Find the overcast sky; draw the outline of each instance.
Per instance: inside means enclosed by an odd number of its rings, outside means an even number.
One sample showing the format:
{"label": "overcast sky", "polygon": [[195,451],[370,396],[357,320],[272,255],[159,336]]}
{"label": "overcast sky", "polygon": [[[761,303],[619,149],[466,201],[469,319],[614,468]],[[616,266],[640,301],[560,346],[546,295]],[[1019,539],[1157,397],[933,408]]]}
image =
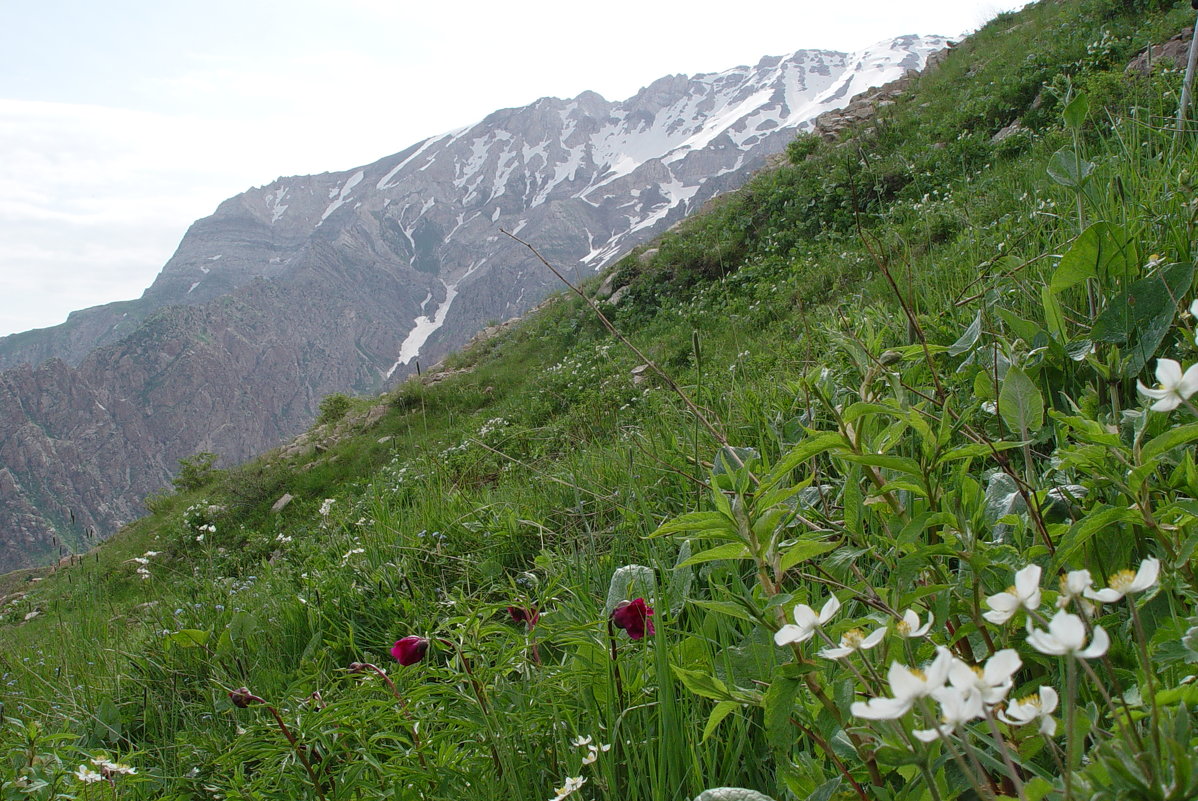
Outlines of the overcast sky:
{"label": "overcast sky", "polygon": [[1025,0],[851,0],[738,0],[733,3],[557,0],[413,2],[375,0],[0,0],[0,335],[60,323],[70,310],[139,296],[173,252],[191,222],[212,213],[221,200],[283,176],[342,170],[375,161],[423,138],[476,122],[495,109],[525,105],[542,96],[572,97],[589,88],[612,100],[624,99],[663,74],[719,71],[804,48],[852,51],[904,33],[955,35],[976,28],[1000,11],[1021,7]]}

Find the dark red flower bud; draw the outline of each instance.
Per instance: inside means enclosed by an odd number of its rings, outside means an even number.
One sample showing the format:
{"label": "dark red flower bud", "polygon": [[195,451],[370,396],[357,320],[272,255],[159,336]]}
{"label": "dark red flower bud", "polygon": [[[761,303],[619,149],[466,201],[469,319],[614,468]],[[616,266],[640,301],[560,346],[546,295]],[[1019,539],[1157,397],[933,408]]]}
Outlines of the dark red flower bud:
{"label": "dark red flower bud", "polygon": [[511,618],[515,622],[520,622],[525,623],[529,631],[535,626],[539,619],[539,612],[535,607],[525,608],[521,607],[509,606],[507,610]]}
{"label": "dark red flower bud", "polygon": [[402,665],[409,666],[422,660],[427,652],[429,643],[426,638],[410,635],[395,642],[390,654]]}
{"label": "dark red flower bud", "polygon": [[649,618],[653,613],[652,608],[648,607],[643,598],[637,598],[630,602],[625,601],[616,606],[611,615],[611,621],[617,627],[626,630],[631,639],[638,640],[647,635],[654,635],[653,623]]}
{"label": "dark red flower bud", "polygon": [[246,708],[252,703],[260,700],[249,691],[247,687],[242,687],[229,692],[229,697],[232,703],[239,708]]}

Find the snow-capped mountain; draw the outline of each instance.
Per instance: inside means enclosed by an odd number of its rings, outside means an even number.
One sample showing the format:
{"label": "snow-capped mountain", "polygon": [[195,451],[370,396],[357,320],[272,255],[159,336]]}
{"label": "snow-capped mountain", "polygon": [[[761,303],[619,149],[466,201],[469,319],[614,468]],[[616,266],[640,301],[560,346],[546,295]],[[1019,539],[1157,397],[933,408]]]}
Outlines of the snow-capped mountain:
{"label": "snow-capped mountain", "polygon": [[853,95],[918,68],[948,42],[942,37],[903,36],[854,54],[809,49],[712,74],[662,77],[625,101],[610,102],[590,91],[568,100],[545,97],[525,107],[497,111],[473,126],[428,138],[373,164],[337,173],[279,179],[223,202],[212,216],[195,222],[152,286],[137,300],[78,311],[61,326],[0,339],[0,382],[0,528],[10,547],[0,541],[0,570],[30,561],[11,552],[18,542],[45,541],[55,528],[109,530],[135,515],[141,498],[164,483],[177,459],[205,449],[241,460],[295,434],[311,421],[318,400],[332,391],[376,391],[463,344],[485,324],[524,312],[555,287],[553,276],[503,230],[529,240],[551,261],[573,276],[594,272],[724,191],[737,187],[823,112],[846,105]]}

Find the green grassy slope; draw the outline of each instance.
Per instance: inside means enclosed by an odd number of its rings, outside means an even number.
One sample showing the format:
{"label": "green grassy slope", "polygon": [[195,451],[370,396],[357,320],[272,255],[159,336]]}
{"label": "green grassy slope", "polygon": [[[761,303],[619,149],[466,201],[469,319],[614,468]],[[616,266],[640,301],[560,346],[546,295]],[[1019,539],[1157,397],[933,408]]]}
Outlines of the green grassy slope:
{"label": "green grassy slope", "polygon": [[[1194,360],[1195,154],[1193,137],[1172,134],[1180,73],[1124,74],[1135,52],[1194,23],[1190,8],[1140,0],[1046,1],[994,20],[877,117],[836,143],[797,139],[789,160],[615,267],[623,301],[597,307],[679,387],[652,372],[571,292],[499,336],[452,358],[444,381],[410,381],[381,399],[356,401],[349,417],[384,403],[378,422],[313,452],[195,476],[188,490],[151,499],[153,512],[68,568],[0,583],[0,798],[534,799],[568,795],[567,777],[584,777],[577,798],[687,800],[714,786],[750,787],[773,798],[1185,797],[1195,761],[1192,688],[1198,495],[1193,409],[1148,412],[1134,382],[1150,383],[1156,357]],[[1009,700],[1052,685],[1062,698],[1057,738],[1000,721],[1000,707],[929,744],[912,735],[937,723],[929,698],[896,724],[855,714],[853,703],[898,692],[886,678],[891,663],[928,664],[941,644],[970,664],[1010,647],[1021,655]],[[1097,583],[1152,556],[1163,565],[1153,584],[1086,614],[1086,638],[1100,625],[1116,642],[1092,662],[1046,654],[1026,642],[1023,624],[1047,625],[1061,572],[1088,569]],[[1026,564],[1042,568],[1044,596],[1006,623],[983,617]],[[773,636],[799,602],[819,609],[832,593],[843,606],[811,639],[780,648]],[[655,633],[635,640],[610,622],[614,604],[648,598]],[[409,634],[432,641],[424,660],[404,667],[390,657],[392,644]],[[833,660],[816,652],[888,627],[878,648]],[[925,640],[902,638],[896,620],[906,608],[937,621]],[[243,686],[268,703],[240,708],[228,693]],[[101,756],[137,767],[131,776],[89,762]],[[1126,772],[1112,766],[1136,747],[1142,755]],[[538,611],[534,626],[513,617],[511,608]],[[279,513],[270,508],[285,492],[296,498]],[[995,142],[995,133],[1018,120],[1017,133]]]}

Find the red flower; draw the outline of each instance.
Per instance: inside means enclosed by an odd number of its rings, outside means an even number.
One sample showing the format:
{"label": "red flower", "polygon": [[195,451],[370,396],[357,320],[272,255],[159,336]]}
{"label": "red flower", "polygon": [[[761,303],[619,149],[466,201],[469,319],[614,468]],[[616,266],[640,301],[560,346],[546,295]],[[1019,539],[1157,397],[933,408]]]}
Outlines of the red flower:
{"label": "red flower", "polygon": [[539,611],[534,607],[525,608],[521,607],[509,606],[507,611],[513,621],[525,623],[529,631],[535,626],[539,619]]}
{"label": "red flower", "polygon": [[652,608],[648,607],[643,598],[637,598],[631,602],[625,601],[616,606],[611,615],[611,620],[614,625],[628,632],[631,639],[638,640],[645,636],[654,634],[653,622],[648,618],[653,614]]}
{"label": "red flower", "polygon": [[395,642],[390,654],[403,666],[409,666],[422,660],[427,652],[429,643],[426,638],[410,635]]}

